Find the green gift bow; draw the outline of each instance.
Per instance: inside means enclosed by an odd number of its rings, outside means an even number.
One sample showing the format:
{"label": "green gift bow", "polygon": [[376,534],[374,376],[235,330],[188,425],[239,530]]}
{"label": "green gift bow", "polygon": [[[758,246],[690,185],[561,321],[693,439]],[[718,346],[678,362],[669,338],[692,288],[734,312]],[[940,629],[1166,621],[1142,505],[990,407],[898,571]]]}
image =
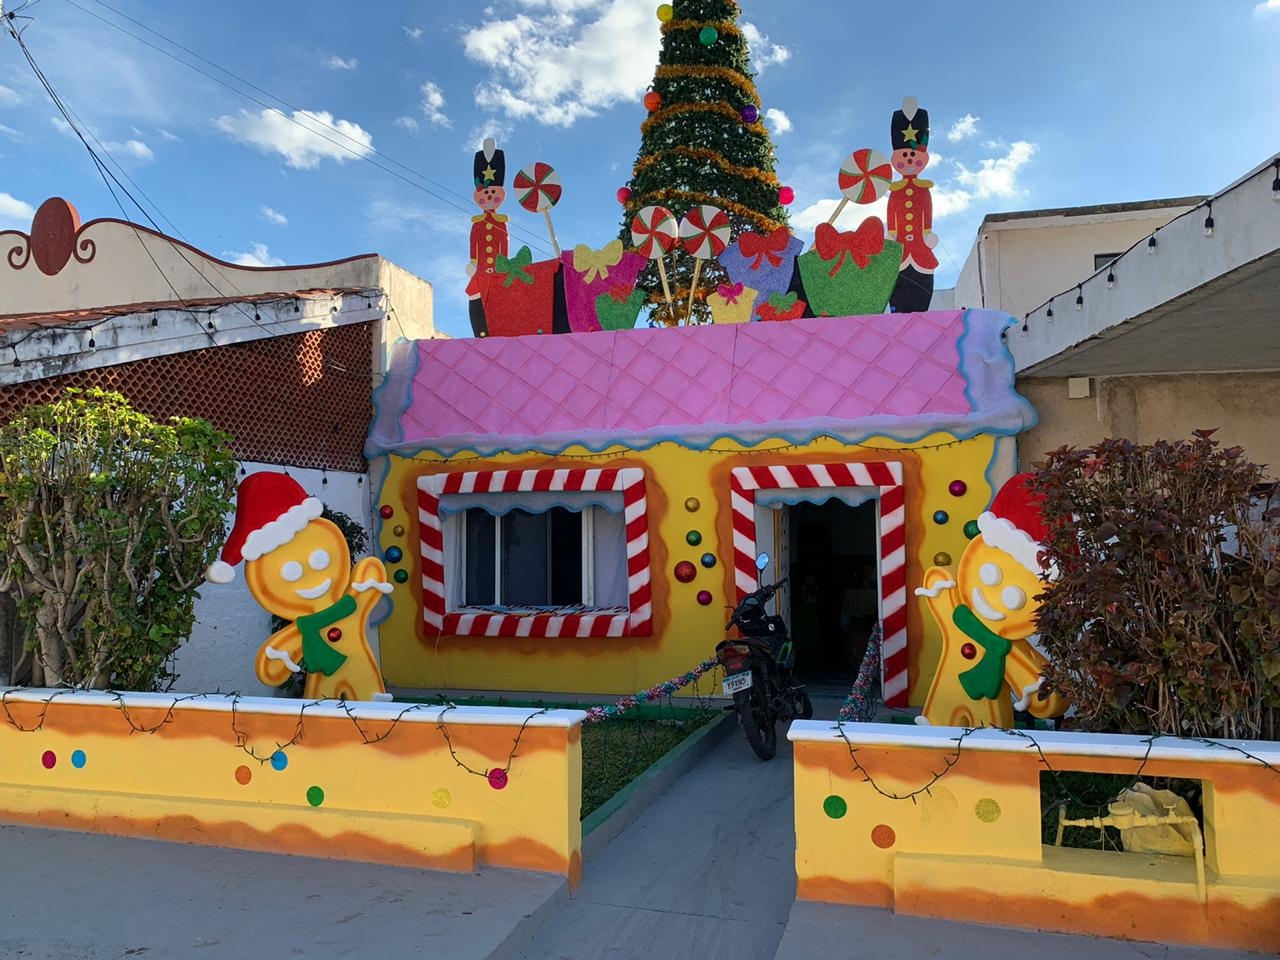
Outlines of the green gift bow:
{"label": "green gift bow", "polygon": [[794,292],[787,294],[776,293],[769,296],[766,302],[776,310],[780,312],[784,312],[793,308],[798,298],[798,294]]}
{"label": "green gift bow", "polygon": [[500,254],[495,258],[495,273],[506,276],[503,282],[504,287],[510,288],[515,282],[533,284],[533,276],[528,268],[532,262],[532,254],[529,246],[523,246],[512,259]]}

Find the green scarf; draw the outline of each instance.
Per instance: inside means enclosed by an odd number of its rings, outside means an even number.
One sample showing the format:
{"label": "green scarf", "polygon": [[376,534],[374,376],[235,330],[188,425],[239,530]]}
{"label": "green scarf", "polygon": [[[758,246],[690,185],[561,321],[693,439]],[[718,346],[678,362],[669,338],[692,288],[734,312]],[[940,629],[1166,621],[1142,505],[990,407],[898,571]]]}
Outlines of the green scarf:
{"label": "green scarf", "polygon": [[1005,660],[1012,647],[1012,642],[993,633],[964,603],[954,609],[952,619],[956,626],[983,650],[983,655],[976,665],[959,675],[961,685],[967,695],[974,700],[996,700],[1001,696],[1004,686]]}
{"label": "green scarf", "polygon": [[295,621],[302,638],[302,657],[306,670],[332,677],[348,658],[332,647],[322,633],[327,628],[355,612],[357,608],[355,597],[345,594],[333,605],[316,613],[300,617]]}

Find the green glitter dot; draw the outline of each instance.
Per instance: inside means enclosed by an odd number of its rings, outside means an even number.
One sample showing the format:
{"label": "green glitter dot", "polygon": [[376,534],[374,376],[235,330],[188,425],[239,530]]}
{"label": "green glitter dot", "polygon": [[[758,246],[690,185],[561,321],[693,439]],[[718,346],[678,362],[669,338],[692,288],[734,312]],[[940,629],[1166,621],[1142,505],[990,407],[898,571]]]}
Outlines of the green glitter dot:
{"label": "green glitter dot", "polygon": [[318,786],[311,786],[307,791],[306,797],[309,804],[314,807],[320,806],[324,800],[324,791]]}
{"label": "green glitter dot", "polygon": [[402,584],[408,581],[409,575],[407,571],[402,569],[396,571],[393,575],[395,581]]}
{"label": "green glitter dot", "polygon": [[963,528],[964,535],[970,539],[976,538],[980,531],[976,520],[971,520],[966,522]]}
{"label": "green glitter dot", "polygon": [[975,813],[979,820],[985,823],[995,823],[1000,817],[1002,812],[999,804],[996,800],[989,798],[985,798],[978,801],[975,805]]}
{"label": "green glitter dot", "polygon": [[832,819],[842,819],[846,814],[848,809],[846,801],[841,797],[837,795],[830,795],[823,801],[823,809],[825,814]]}
{"label": "green glitter dot", "polygon": [[686,542],[692,546],[697,546],[701,544],[703,538],[701,532],[694,530],[690,530],[686,536]]}

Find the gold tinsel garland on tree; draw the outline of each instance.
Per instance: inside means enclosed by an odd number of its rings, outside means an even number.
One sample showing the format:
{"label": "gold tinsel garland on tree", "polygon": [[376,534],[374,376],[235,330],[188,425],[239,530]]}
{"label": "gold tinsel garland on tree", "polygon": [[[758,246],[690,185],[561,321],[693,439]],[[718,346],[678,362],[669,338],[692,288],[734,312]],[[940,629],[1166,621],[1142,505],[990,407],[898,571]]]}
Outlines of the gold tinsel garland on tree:
{"label": "gold tinsel garland on tree", "polygon": [[688,113],[707,112],[715,112],[735,121],[746,129],[767,136],[767,130],[760,121],[750,124],[743,122],[739,110],[722,103],[683,103],[662,109],[650,115],[641,126],[642,133],[647,133],[657,124],[673,117]]}
{"label": "gold tinsel garland on tree", "polygon": [[666,65],[657,67],[654,78],[665,79],[689,77],[700,79],[719,79],[730,83],[742,90],[748,100],[758,99],[758,92],[750,82],[738,72],[722,66],[679,66]]}
{"label": "gold tinsel garland on tree", "polygon": [[782,224],[754,210],[728,198],[704,193],[668,188],[633,197],[625,205],[629,216],[634,216],[637,211],[655,201],[659,201],[668,206],[672,200],[688,201],[690,206],[705,204],[718,207],[752,221],[767,232],[773,231]]}
{"label": "gold tinsel garland on tree", "polygon": [[722,155],[711,149],[682,146],[676,146],[670,150],[648,155],[638,160],[634,167],[634,173],[638,173],[658,162],[667,153],[675,153],[697,159],[713,162],[725,172],[746,179],[753,179],[770,186],[780,186],[780,182],[774,173],[753,168],[744,167],[733,164]]}

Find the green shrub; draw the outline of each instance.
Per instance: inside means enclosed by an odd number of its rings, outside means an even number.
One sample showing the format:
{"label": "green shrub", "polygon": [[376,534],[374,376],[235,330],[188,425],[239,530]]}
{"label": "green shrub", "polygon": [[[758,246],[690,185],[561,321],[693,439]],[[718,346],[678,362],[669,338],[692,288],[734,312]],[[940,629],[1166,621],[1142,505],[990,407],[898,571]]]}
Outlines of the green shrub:
{"label": "green shrub", "polygon": [[1047,683],[1073,701],[1079,723],[1093,730],[1203,737],[1275,738],[1280,732],[1280,578],[1275,537],[1277,511],[1260,512],[1255,495],[1264,473],[1237,448],[1222,448],[1207,431],[1197,431],[1191,439],[1143,445],[1115,438],[1086,449],[1063,448],[1051,453],[1031,484],[1042,496],[1050,536],[1045,550],[1060,576],[1045,592],[1039,615],[1040,637],[1051,659]]}
{"label": "green shrub", "polygon": [[67,391],[53,403],[27,407],[0,429],[0,590],[16,600],[27,632],[27,649],[34,654],[33,684],[145,690],[158,688],[166,674],[166,662],[193,628],[195,592],[222,539],[235,482],[236,465],[228,436],[200,419],[176,418],[162,424],[133,409],[120,394],[95,389]]}

